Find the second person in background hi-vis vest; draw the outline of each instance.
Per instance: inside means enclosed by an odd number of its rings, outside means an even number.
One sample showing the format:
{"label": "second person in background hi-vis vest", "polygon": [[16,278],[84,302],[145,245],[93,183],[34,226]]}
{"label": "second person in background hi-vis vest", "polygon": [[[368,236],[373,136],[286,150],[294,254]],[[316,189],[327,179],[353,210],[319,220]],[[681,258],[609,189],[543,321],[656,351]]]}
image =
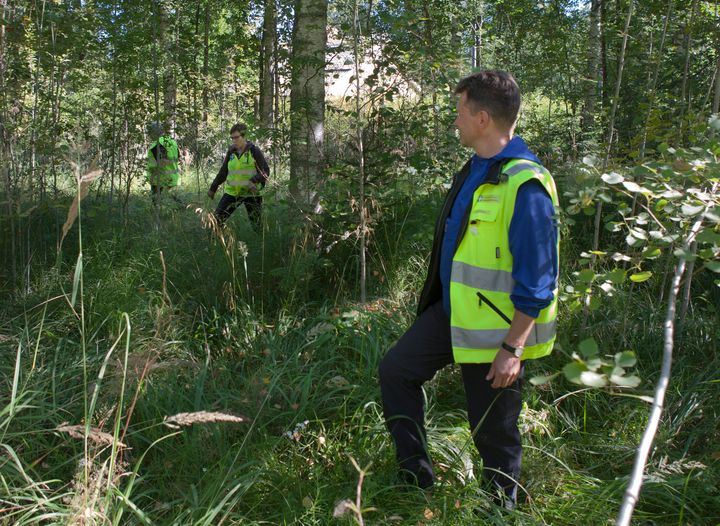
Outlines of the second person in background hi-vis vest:
{"label": "second person in background hi-vis vest", "polygon": [[238,123],[231,128],[230,133],[232,144],[226,154],[222,165],[208,192],[208,196],[213,199],[218,188],[221,184],[225,183],[224,193],[214,213],[218,225],[223,225],[227,219],[239,205],[244,204],[247,210],[248,216],[256,230],[260,228],[262,209],[262,198],[260,194],[266,183],[269,172],[269,166],[261,150],[254,144],[245,139],[247,128],[246,124]]}
{"label": "second person in background hi-vis vest", "polygon": [[[148,124],[147,131],[152,142],[147,154],[146,178],[151,188],[153,203],[157,204],[159,196],[163,189],[177,187],[179,183],[179,150],[176,141],[169,136],[163,135],[163,127],[159,122],[155,121]],[[176,201],[178,197],[172,196]]]}

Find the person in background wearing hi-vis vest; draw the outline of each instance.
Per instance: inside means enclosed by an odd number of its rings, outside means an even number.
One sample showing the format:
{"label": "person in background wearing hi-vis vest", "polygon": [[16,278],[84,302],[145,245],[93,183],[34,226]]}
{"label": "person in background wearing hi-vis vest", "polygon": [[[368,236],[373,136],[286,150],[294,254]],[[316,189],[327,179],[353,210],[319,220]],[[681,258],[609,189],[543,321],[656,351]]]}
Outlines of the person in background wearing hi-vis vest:
{"label": "person in background wearing hi-vis vest", "polygon": [[222,226],[228,218],[240,204],[245,204],[248,216],[256,230],[260,228],[262,209],[262,197],[258,194],[265,185],[269,174],[269,166],[262,152],[254,143],[247,141],[245,137],[247,129],[246,124],[238,123],[231,128],[230,133],[232,144],[226,154],[222,165],[208,192],[208,196],[213,200],[219,186],[225,182],[224,193],[214,213],[218,225]]}
{"label": "person in background wearing hi-vis vest", "polygon": [[520,91],[512,75],[499,71],[480,71],[461,80],[454,91],[459,97],[455,122],[461,143],[476,152],[454,178],[438,218],[426,282],[419,300],[417,319],[383,359],[378,369],[385,420],[395,444],[401,482],[430,489],[434,482],[433,466],[426,445],[422,384],[432,378],[437,371],[453,362],[460,364],[472,437],[483,461],[482,483],[496,505],[512,510],[517,503],[522,447],[517,423],[522,404],[521,387],[525,360],[546,356],[552,351],[556,328],[559,240],[557,221],[558,195],[553,178],[519,136],[513,136],[520,105]]}
{"label": "person in background wearing hi-vis vest", "polygon": [[179,180],[179,153],[178,146],[175,140],[167,136],[163,136],[163,129],[159,122],[151,122],[147,129],[149,137],[153,142],[148,151],[147,158],[146,178],[151,187],[152,199],[155,205],[163,189],[168,188],[177,187]]}

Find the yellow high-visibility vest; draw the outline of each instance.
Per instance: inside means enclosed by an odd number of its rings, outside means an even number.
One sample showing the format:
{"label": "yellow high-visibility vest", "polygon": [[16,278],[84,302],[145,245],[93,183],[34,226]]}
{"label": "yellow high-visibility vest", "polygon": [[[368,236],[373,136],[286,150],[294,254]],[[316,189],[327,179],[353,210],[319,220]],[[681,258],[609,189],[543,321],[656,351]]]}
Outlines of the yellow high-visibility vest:
{"label": "yellow high-visibility vest", "polygon": [[[539,164],[521,159],[515,159],[507,163],[502,171],[498,184],[481,184],[475,191],[466,230],[453,258],[450,284],[451,332],[454,360],[459,363],[491,363],[507,335],[509,323],[516,311],[510,298],[514,285],[512,276],[513,258],[509,248],[509,229],[514,212],[517,193],[522,184],[532,179],[538,180],[548,193],[556,210],[560,206],[554,181],[548,171]],[[556,282],[553,301],[547,307],[541,310],[526,344],[522,360],[537,358],[550,354],[555,340],[558,293]]]}
{"label": "yellow high-visibility vest", "polygon": [[[179,164],[178,166],[179,152],[178,145],[174,139],[167,137],[160,137],[157,142],[153,143],[149,149],[147,155],[147,166],[146,177],[148,182],[153,186],[172,187],[177,186],[179,182]],[[160,159],[156,159],[151,150],[158,146],[156,151]],[[165,155],[161,154],[161,146],[165,149]]]}
{"label": "yellow high-visibility vest", "polygon": [[243,154],[239,156],[234,152],[228,162],[228,175],[226,181],[225,193],[234,196],[250,194],[250,188],[252,184],[251,179],[257,175],[256,163],[249,149],[247,149]]}

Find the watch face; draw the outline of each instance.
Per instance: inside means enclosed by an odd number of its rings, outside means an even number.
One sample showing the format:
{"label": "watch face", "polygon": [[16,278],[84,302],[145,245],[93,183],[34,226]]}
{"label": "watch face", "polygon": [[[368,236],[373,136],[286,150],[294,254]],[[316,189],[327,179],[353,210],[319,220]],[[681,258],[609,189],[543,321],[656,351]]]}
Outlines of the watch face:
{"label": "watch face", "polygon": [[514,354],[515,356],[519,358],[523,355],[524,349],[525,348],[519,347],[515,349]]}

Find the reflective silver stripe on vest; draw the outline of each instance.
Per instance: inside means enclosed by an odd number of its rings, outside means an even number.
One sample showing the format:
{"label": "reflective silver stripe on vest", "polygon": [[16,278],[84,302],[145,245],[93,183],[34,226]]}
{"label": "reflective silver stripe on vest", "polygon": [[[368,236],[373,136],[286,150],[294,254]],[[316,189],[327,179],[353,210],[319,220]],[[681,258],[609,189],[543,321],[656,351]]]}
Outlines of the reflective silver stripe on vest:
{"label": "reflective silver stripe on vest", "polygon": [[[508,329],[463,329],[455,327],[451,327],[451,331],[452,343],[454,347],[458,347],[472,349],[488,349],[499,348],[508,332]],[[526,347],[550,341],[556,335],[556,320],[547,323],[535,324],[528,338],[525,343]]]}
{"label": "reflective silver stripe on vest", "polygon": [[258,172],[257,171],[253,169],[243,169],[239,170],[230,170],[227,175],[254,175]]}
{"label": "reflective silver stripe on vest", "polygon": [[227,180],[226,183],[230,186],[239,186],[248,187],[252,185],[253,183],[249,180]]}
{"label": "reflective silver stripe on vest", "polygon": [[530,170],[541,175],[544,173],[540,167],[535,164],[525,163],[521,162],[501,172],[509,176],[512,176],[526,170]]}
{"label": "reflective silver stripe on vest", "polygon": [[475,288],[491,291],[504,292],[509,294],[513,292],[514,282],[511,272],[499,270],[494,270],[481,268],[459,261],[453,261],[451,273],[451,281]]}

